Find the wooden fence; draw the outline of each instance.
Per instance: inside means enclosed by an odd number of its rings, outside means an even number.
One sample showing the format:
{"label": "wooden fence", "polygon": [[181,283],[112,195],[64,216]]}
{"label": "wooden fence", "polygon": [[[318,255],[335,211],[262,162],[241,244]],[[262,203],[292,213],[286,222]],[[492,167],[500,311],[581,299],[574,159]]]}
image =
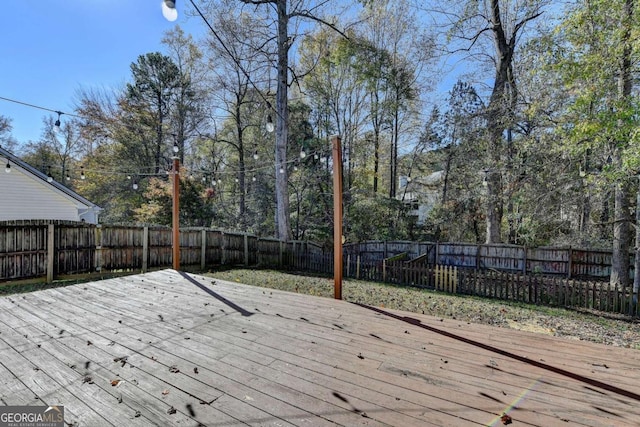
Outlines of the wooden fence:
{"label": "wooden fence", "polygon": [[[427,265],[446,265],[483,270],[488,269],[515,273],[553,275],[571,278],[589,278],[604,279],[610,277],[612,251],[570,248],[530,248],[513,245],[494,245],[462,243],[421,243],[402,241],[371,241],[345,245],[344,250],[347,255],[358,257],[365,263],[380,261],[405,253],[408,259],[419,259]],[[633,278],[634,255],[630,254],[629,278]]]}
{"label": "wooden fence", "polygon": [[[345,246],[344,277],[407,285],[453,293],[473,295],[528,303],[593,309],[639,316],[640,312],[637,302],[640,295],[629,289],[611,288],[607,282],[597,281],[611,255],[604,252],[552,249],[527,249],[512,247],[479,245],[472,249],[472,245],[399,242],[369,242],[363,244]],[[144,272],[148,269],[172,266],[172,235],[170,227],[98,226],[75,223],[24,223],[0,224],[0,282],[45,277],[49,281],[60,276],[97,272]],[[284,242],[274,239],[266,239],[243,233],[233,233],[201,228],[185,228],[180,230],[181,266],[205,269],[211,266],[234,265],[276,268],[327,274],[333,273],[333,254],[310,242]],[[567,271],[582,272],[568,275]]]}
{"label": "wooden fence", "polygon": [[[60,276],[98,272],[144,272],[150,269],[172,266],[172,229],[165,227],[146,227],[105,225],[99,226],[76,223],[60,222],[47,223],[27,221],[0,225],[0,282],[45,277],[49,282]],[[323,253],[320,246],[307,242],[282,242],[276,239],[260,238],[244,233],[231,233],[218,230],[198,228],[185,228],[180,230],[180,264],[186,267],[198,267],[202,269],[215,265],[267,266],[279,268],[302,267],[315,264],[310,255]]]}

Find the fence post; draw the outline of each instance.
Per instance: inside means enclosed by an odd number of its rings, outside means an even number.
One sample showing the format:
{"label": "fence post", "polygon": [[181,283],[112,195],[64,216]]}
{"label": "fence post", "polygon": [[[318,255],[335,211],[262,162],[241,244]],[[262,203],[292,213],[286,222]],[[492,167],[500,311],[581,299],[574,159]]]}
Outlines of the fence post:
{"label": "fence post", "polygon": [[523,266],[522,271],[525,276],[527,273],[527,260],[528,250],[526,246],[524,246],[523,249]]}
{"label": "fence post", "polygon": [[55,246],[55,233],[54,224],[48,224],[47,235],[47,283],[52,283],[54,278],[54,268]]}
{"label": "fence post", "polygon": [[283,241],[280,240],[279,243],[279,256],[278,261],[280,269],[281,268],[283,267],[283,251],[284,253],[283,246]]}
{"label": "fence post", "polygon": [[220,235],[220,240],[221,260],[221,265],[224,265],[226,261],[226,246],[224,242],[224,232],[221,232]]}
{"label": "fence post", "polygon": [[146,273],[148,270],[149,247],[149,228],[148,226],[144,226],[143,231],[143,236],[142,261],[142,273]]}
{"label": "fence post", "polygon": [[572,276],[572,252],[573,252],[571,247],[569,247],[568,250],[568,255],[567,274],[567,278],[571,278]]}
{"label": "fence post", "polygon": [[350,273],[351,259],[351,253],[347,254],[346,271],[346,276],[349,277],[350,277]]}
{"label": "fence post", "polygon": [[97,224],[95,230],[95,242],[96,246],[95,259],[95,265],[96,271],[100,272],[102,267],[102,244],[101,246],[102,240],[102,234],[101,232],[102,228],[102,224]]}
{"label": "fence post", "polygon": [[360,264],[361,260],[360,255],[357,255],[356,260],[356,279],[360,279]]}
{"label": "fence post", "polygon": [[383,270],[383,282],[386,283],[386,259],[383,260],[383,266],[382,264]]}
{"label": "fence post", "polygon": [[245,267],[248,267],[249,265],[249,253],[248,234],[246,233],[244,233],[244,263]]}
{"label": "fence post", "polygon": [[206,239],[207,235],[207,231],[204,227],[201,231],[201,270],[205,271],[206,265],[206,259],[207,241]]}

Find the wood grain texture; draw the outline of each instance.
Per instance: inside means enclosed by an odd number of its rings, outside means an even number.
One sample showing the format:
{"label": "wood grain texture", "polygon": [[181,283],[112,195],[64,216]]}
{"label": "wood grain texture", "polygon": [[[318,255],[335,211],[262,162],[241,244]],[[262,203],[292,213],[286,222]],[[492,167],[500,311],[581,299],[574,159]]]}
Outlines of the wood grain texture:
{"label": "wood grain texture", "polygon": [[517,426],[637,426],[640,419],[640,352],[531,333],[462,322],[243,285],[167,270],[0,298],[0,403],[6,405],[64,404],[67,422],[85,426],[201,426],[502,426],[500,416],[507,412]]}

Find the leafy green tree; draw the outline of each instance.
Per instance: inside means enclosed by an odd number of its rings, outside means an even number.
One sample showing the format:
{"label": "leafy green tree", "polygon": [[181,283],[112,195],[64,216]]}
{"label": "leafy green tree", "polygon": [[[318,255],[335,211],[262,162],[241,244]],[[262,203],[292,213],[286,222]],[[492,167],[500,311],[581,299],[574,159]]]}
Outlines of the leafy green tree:
{"label": "leafy green tree", "polygon": [[[573,95],[574,104],[567,112],[565,120],[570,148],[582,156],[589,165],[598,164],[598,179],[607,185],[614,199],[612,229],[613,254],[610,280],[612,284],[626,286],[629,281],[630,218],[629,213],[631,195],[630,184],[638,171],[627,167],[630,163],[623,161],[629,152],[633,135],[637,128],[640,109],[637,100],[633,95],[633,83],[637,76],[634,60],[639,51],[633,35],[639,32],[638,5],[630,0],[604,1],[577,2],[559,28],[559,32],[565,42],[564,56],[557,62],[565,82],[565,86]],[[603,222],[609,222],[607,217],[603,217]]]}

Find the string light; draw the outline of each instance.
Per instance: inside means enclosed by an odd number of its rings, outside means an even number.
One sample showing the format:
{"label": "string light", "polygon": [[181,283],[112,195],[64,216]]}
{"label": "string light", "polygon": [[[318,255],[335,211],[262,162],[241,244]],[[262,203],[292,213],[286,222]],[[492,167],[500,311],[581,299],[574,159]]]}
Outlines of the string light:
{"label": "string light", "polygon": [[5,172],[7,173],[11,173],[11,166],[9,160],[7,160],[7,163],[5,168]]}
{"label": "string light", "polygon": [[50,169],[49,167],[49,171],[47,177],[47,182],[51,183],[52,181],[53,183],[53,176],[51,174]]}
{"label": "string light", "polygon": [[84,171],[84,166],[81,166],[81,172],[80,176],[81,180],[85,180],[86,177]]}
{"label": "string light", "polygon": [[257,150],[255,150],[253,155],[253,159],[256,160],[260,159],[259,158],[259,155]]}
{"label": "string light", "polygon": [[306,157],[306,153],[303,148],[300,152],[300,158],[304,159]]}
{"label": "string light", "polygon": [[267,117],[267,121],[265,127],[266,127],[266,131],[270,133],[274,132],[275,129],[273,121],[271,116],[270,113]]}
{"label": "string light", "polygon": [[179,151],[179,145],[178,147],[177,142],[174,142],[173,148],[173,152],[177,154]]}
{"label": "string light", "polygon": [[63,113],[64,115],[64,113],[60,111],[56,111],[56,112],[58,115],[57,119],[54,124],[53,130],[55,131],[53,132],[59,133],[61,130],[61,123],[60,118]]}
{"label": "string light", "polygon": [[178,17],[178,13],[176,8],[175,5],[175,0],[163,0],[162,7],[162,13],[165,18],[166,19],[171,22],[175,21]]}
{"label": "string light", "polygon": [[70,181],[71,179],[70,175],[67,173],[65,178],[66,178],[67,181]]}
{"label": "string light", "polygon": [[134,180],[133,184],[132,186],[133,190],[137,190],[139,187],[137,181],[138,180]]}

